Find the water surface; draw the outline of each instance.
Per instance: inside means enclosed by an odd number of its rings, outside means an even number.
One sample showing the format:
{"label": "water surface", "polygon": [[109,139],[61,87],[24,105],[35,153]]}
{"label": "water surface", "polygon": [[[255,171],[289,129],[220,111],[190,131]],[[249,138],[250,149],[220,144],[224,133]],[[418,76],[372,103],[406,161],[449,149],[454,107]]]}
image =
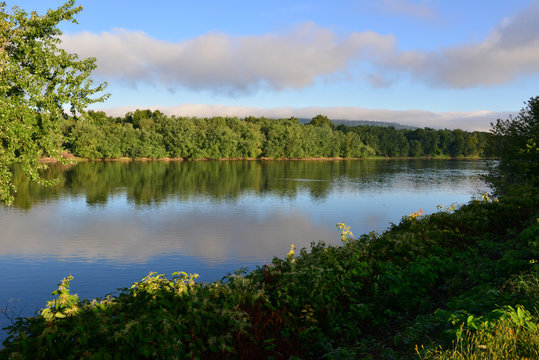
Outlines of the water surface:
{"label": "water surface", "polygon": [[[320,240],[330,244],[339,244],[335,223],[346,222],[355,234],[384,230],[392,223],[398,223],[403,215],[421,209],[426,213],[434,212],[439,204],[464,203],[487,189],[479,176],[487,171],[487,162],[466,160],[371,160],[367,161],[263,161],[159,162],[91,162],[70,166],[52,165],[44,176],[58,179],[58,185],[46,188],[27,181],[18,171],[14,174],[18,192],[13,208],[0,207],[0,270],[3,275],[0,281],[0,308],[12,301],[17,314],[28,315],[43,307],[60,280],[68,274],[74,275],[72,290],[83,298],[101,297],[142,278],[151,271],[170,274],[175,271],[198,273],[202,281],[212,281],[244,266],[251,268],[269,262],[273,256],[284,257],[292,243],[301,248]],[[8,324],[5,318],[0,317],[0,327]]]}

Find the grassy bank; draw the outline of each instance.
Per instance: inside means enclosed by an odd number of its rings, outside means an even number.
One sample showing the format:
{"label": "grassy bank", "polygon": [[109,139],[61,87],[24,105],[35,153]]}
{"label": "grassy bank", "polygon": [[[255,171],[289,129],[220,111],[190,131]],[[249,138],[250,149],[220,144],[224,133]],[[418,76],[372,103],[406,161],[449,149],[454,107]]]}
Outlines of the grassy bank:
{"label": "grassy bank", "polygon": [[401,222],[380,235],[372,233],[355,238],[346,227],[341,227],[343,246],[331,247],[320,243],[278,259],[249,273],[239,271],[213,283],[195,283],[195,276],[176,272],[169,280],[163,275],[152,274],[113,297],[91,300],[81,300],[69,293],[69,278],[64,280],[55,294],[56,298],[37,316],[18,320],[10,329],[11,336],[4,342],[0,358],[180,358],[251,358],[286,359],[292,357],[308,359],[324,358],[453,358],[459,354],[468,359],[474,354],[486,359],[509,352],[512,358],[539,357],[538,314],[536,307],[539,296],[539,212],[537,191],[532,188],[494,200],[486,198],[473,201],[457,210],[449,208],[428,216],[416,213],[403,217]]}

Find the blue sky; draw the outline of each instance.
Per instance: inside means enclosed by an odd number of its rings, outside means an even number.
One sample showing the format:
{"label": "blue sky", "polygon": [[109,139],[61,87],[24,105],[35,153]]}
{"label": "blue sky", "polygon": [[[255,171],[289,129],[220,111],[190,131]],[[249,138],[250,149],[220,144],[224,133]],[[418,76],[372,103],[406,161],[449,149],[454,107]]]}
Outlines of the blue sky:
{"label": "blue sky", "polygon": [[[400,0],[326,1],[176,1],[76,0],[85,10],[77,17],[79,24],[62,24],[64,48],[83,57],[93,56],[98,59],[98,68],[94,75],[96,81],[108,81],[109,101],[93,106],[118,115],[137,108],[161,109],[164,113],[192,116],[230,115],[234,116],[311,117],[321,112],[332,118],[390,121],[421,126],[488,130],[490,122],[522,109],[524,101],[539,93],[539,1],[503,0],[482,1]],[[63,3],[57,0],[8,0],[7,5],[42,13]]]}

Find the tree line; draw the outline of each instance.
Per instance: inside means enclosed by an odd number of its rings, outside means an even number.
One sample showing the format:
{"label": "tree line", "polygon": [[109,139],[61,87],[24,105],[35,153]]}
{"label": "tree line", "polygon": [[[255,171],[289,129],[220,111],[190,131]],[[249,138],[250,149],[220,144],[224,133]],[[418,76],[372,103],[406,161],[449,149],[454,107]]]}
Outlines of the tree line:
{"label": "tree line", "polygon": [[110,117],[103,112],[89,111],[85,120],[64,119],[62,124],[63,146],[76,156],[89,159],[130,157],[135,158],[230,159],[264,158],[283,159],[326,158],[341,157],[345,158],[392,157],[469,157],[488,156],[487,141],[490,134],[482,132],[468,132],[460,130],[404,129],[366,125],[355,126],[335,125],[326,116],[317,115],[308,124],[301,124],[297,118],[284,119],[220,117],[206,118],[167,116],[159,111],[137,110],[122,117]]}

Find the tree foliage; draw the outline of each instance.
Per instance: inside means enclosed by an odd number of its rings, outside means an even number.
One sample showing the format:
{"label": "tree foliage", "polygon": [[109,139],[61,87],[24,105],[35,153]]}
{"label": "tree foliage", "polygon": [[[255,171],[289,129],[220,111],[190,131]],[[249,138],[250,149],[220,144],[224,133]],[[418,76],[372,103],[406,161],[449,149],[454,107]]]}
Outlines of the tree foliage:
{"label": "tree foliage", "polygon": [[246,159],[267,158],[282,159],[327,158],[342,157],[347,158],[392,157],[475,157],[488,155],[486,145],[489,134],[482,132],[468,132],[460,130],[408,129],[363,125],[350,127],[342,125],[335,127],[326,116],[316,115],[309,124],[302,124],[295,118],[283,119],[218,117],[208,118],[194,118],[167,116],[158,111],[137,110],[122,117],[109,117],[103,112],[89,112],[91,120],[84,124],[75,124],[69,119],[65,120],[64,133],[64,146],[76,156],[88,158],[141,157],[153,158],[214,159]]}
{"label": "tree foliage", "polygon": [[68,53],[60,47],[60,31],[57,25],[63,21],[77,22],[74,17],[83,9],[79,6],[75,7],[74,0],[69,0],[64,5],[41,16],[34,12],[30,14],[16,7],[9,11],[4,3],[0,3],[0,174],[0,201],[10,203],[13,199],[12,192],[16,190],[11,181],[10,165],[15,162],[22,164],[26,175],[35,181],[42,181],[37,171],[43,166],[38,162],[41,156],[59,157],[62,140],[59,120],[67,117],[65,108],[69,108],[70,115],[80,117],[88,104],[104,100],[106,96],[92,97],[103,89],[105,84],[94,86],[89,76],[96,66],[94,58],[79,59],[77,55]]}
{"label": "tree foliage", "polygon": [[309,124],[311,125],[318,126],[328,126],[333,128],[335,127],[333,123],[329,120],[327,116],[319,114],[312,118],[312,119]]}
{"label": "tree foliage", "polygon": [[511,117],[505,120],[498,119],[496,124],[492,124],[493,141],[492,142],[493,151],[500,159],[499,165],[495,170],[491,179],[493,184],[499,192],[504,192],[510,186],[516,184],[527,184],[533,187],[537,187],[539,183],[539,95],[529,99],[526,105],[515,118]]}

